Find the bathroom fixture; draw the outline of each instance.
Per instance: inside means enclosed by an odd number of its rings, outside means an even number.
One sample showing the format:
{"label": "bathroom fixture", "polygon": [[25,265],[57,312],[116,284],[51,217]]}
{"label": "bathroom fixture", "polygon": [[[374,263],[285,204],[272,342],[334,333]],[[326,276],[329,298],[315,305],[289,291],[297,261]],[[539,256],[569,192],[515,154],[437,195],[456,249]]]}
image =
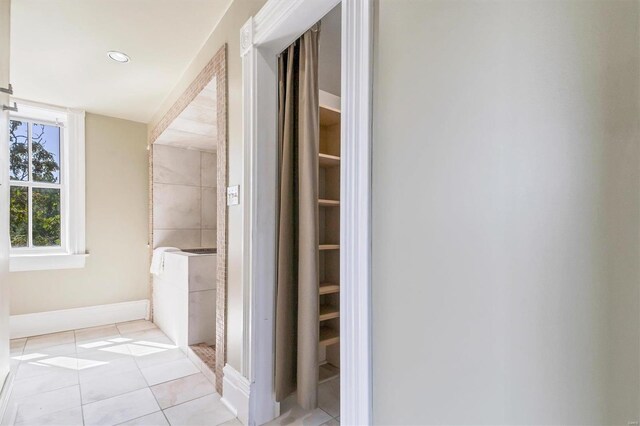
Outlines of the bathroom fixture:
{"label": "bathroom fixture", "polygon": [[16,102],[13,102],[13,106],[2,105],[2,111],[8,111],[17,112],[18,110],[18,108]]}
{"label": "bathroom fixture", "polygon": [[5,93],[11,95],[13,95],[13,88],[11,84],[10,85],[9,83],[7,88],[0,87],[0,91],[1,93]]}

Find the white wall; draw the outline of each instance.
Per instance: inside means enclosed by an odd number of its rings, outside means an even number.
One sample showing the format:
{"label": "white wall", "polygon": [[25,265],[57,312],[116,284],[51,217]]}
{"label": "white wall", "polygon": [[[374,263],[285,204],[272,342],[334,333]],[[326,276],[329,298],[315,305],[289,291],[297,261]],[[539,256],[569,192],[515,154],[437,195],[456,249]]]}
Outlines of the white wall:
{"label": "white wall", "polygon": [[623,424],[640,418],[640,270],[639,18],[636,1],[418,1],[380,0],[378,13],[374,97],[373,195],[373,298],[374,420],[376,424]]}
{"label": "white wall", "polygon": [[10,273],[11,297],[11,314],[15,315],[147,299],[149,298],[148,219],[148,152],[146,148],[146,126],[141,123],[92,114],[86,114],[86,248],[90,254],[83,269],[24,272]]}
{"label": "white wall", "polygon": [[339,4],[321,19],[321,25],[319,42],[318,79],[319,89],[328,92],[337,96],[341,96],[341,4]]}

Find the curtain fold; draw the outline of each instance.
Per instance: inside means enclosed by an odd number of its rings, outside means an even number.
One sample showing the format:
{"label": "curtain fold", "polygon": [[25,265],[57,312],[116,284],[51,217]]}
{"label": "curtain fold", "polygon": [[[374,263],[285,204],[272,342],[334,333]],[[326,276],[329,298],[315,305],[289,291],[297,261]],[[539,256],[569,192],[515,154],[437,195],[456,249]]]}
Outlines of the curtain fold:
{"label": "curtain fold", "polygon": [[276,399],[281,401],[296,390],[298,404],[305,409],[311,409],[317,406],[319,324],[318,317],[319,256],[318,251],[319,236],[318,214],[318,157],[319,143],[318,50],[319,24],[315,25],[279,56],[279,97],[278,114],[279,146],[279,197],[277,261],[275,385]]}

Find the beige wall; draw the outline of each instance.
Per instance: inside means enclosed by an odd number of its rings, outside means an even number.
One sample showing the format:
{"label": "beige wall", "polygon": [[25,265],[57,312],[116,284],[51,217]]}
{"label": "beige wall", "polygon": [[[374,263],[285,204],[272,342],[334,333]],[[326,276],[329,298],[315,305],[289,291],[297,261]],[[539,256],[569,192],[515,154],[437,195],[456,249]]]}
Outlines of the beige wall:
{"label": "beige wall", "polygon": [[144,299],[149,299],[148,258],[148,152],[146,148],[146,125],[139,123],[92,114],[86,114],[86,242],[89,255],[84,269],[11,273],[11,314],[15,315]]}
{"label": "beige wall", "polygon": [[[266,1],[264,0],[235,0],[179,82],[160,108],[149,125],[149,131],[155,127],[158,122],[219,49],[227,42],[228,48],[227,53],[229,128],[228,136],[229,140],[229,186],[241,185],[243,173],[242,112],[242,72],[239,43],[241,27],[249,17],[254,15]],[[243,237],[242,222],[244,205],[229,207],[228,220],[228,273],[227,362],[237,370],[242,371],[243,315],[242,272],[243,263],[242,244]]]}
{"label": "beige wall", "polygon": [[374,422],[378,424],[626,424],[640,418],[640,291],[640,253],[639,22],[637,1],[418,1],[380,0],[375,55],[373,174],[373,333]]}

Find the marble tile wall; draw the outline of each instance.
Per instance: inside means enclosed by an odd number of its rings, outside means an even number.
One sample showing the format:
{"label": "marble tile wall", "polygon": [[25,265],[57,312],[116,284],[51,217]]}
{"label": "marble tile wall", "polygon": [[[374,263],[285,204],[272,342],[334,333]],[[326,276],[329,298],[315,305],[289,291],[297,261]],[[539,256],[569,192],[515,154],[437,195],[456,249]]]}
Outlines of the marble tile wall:
{"label": "marble tile wall", "polygon": [[155,144],[153,148],[153,221],[154,247],[169,246],[183,248],[216,247],[216,227],[217,217],[216,194],[217,159],[214,153]]}

